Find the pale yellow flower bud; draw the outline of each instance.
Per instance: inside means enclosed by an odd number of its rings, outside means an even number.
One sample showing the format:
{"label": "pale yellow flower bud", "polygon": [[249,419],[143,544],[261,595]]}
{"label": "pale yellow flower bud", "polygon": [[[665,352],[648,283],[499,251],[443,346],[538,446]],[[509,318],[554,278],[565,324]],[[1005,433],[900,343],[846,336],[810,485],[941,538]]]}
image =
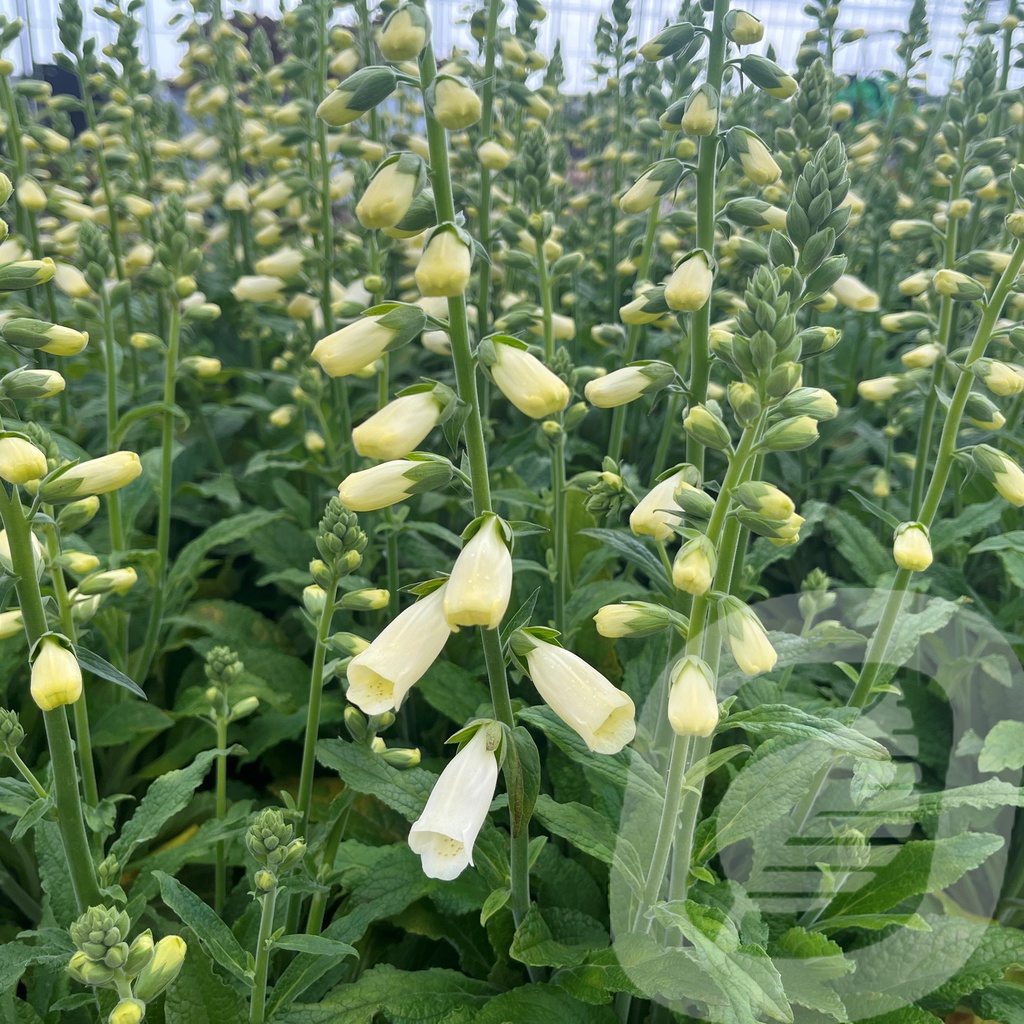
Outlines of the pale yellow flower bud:
{"label": "pale yellow flower bud", "polygon": [[456,231],[441,229],[432,235],[416,267],[415,276],[417,287],[424,296],[455,296],[463,293],[469,284],[472,270],[472,251]]}
{"label": "pale yellow flower bud", "polygon": [[933,561],[933,556],[927,527],[917,522],[902,523],[895,532],[893,547],[894,560],[900,568],[916,572],[921,572],[927,569]]}
{"label": "pale yellow flower bud", "polygon": [[719,710],[714,690],[714,674],[709,666],[701,659],[691,655],[683,658],[673,667],[670,685],[668,708],[669,723],[676,735],[707,737],[713,733],[719,722]]}
{"label": "pale yellow flower bud", "polygon": [[50,711],[62,706],[76,702],[81,696],[83,688],[81,668],[73,652],[63,647],[61,643],[52,637],[45,637],[38,648],[31,672],[31,695],[36,704],[44,711]]}
{"label": "pale yellow flower bud", "polygon": [[23,484],[40,478],[47,473],[47,463],[45,455],[34,445],[25,439],[16,437],[2,437],[0,441],[0,478],[11,484]]}

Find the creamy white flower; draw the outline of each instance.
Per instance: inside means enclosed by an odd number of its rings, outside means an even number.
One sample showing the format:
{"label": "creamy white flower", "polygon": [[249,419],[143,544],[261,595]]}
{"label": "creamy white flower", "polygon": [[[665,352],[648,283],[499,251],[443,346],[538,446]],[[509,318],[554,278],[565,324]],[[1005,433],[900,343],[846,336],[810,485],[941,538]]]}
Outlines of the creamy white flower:
{"label": "creamy white flower", "polygon": [[841,275],[831,288],[831,292],[840,303],[849,308],[861,312],[877,312],[881,306],[878,294],[869,288],[857,278],[851,275]]}
{"label": "creamy white flower", "polygon": [[390,506],[410,496],[417,491],[440,485],[451,476],[451,465],[442,461],[421,461],[405,459],[400,459],[382,463],[368,469],[351,473],[341,483],[338,488],[339,498],[346,508],[358,512],[372,511]]}
{"label": "creamy white flower", "polygon": [[506,611],[511,595],[513,575],[512,556],[504,538],[502,526],[496,516],[489,516],[465,546],[457,558],[447,585],[444,603],[444,612],[449,625],[454,628],[461,626],[482,626],[491,630],[498,627]]}
{"label": "creamy white flower", "polygon": [[489,368],[495,383],[509,401],[521,412],[534,419],[540,419],[562,410],[568,405],[570,394],[568,386],[539,360],[529,352],[510,345],[498,343],[494,345],[496,360]]}
{"label": "creamy white flower", "polygon": [[630,697],[612,685],[602,674],[572,652],[555,645],[532,639],[534,645],[525,656],[527,670],[539,694],[559,718],[579,734],[591,751],[606,754],[618,753],[635,736],[635,707]]}
{"label": "creamy white flower", "polygon": [[[656,540],[663,541],[672,536],[674,526],[680,522],[682,507],[676,502],[674,496],[683,481],[683,472],[681,471],[655,485],[634,509],[630,516],[630,528],[634,534],[653,536]],[[680,515],[671,514],[677,510]]]}
{"label": "creamy white flower", "polygon": [[734,659],[741,671],[750,676],[769,671],[776,665],[777,654],[756,614],[744,603],[738,599],[730,597],[721,603],[725,615],[724,624]]}
{"label": "creamy white flower", "polygon": [[677,735],[706,737],[711,735],[719,722],[719,710],[714,691],[714,675],[710,667],[700,657],[686,656],[675,665],[672,671],[668,704],[668,716],[671,727]]}
{"label": "creamy white flower", "polygon": [[498,772],[497,758],[492,748],[493,731],[485,726],[478,730],[442,771],[420,816],[410,829],[409,844],[414,853],[420,856],[424,873],[429,877],[451,881],[473,862],[473,847],[486,818],[497,782]]}
{"label": "creamy white flower", "polygon": [[399,614],[367,647],[350,661],[347,671],[349,700],[368,715],[398,710],[408,692],[430,667],[443,648],[451,632],[444,614],[446,583]]}
{"label": "creamy white flower", "polygon": [[437,423],[441,412],[440,407],[432,392],[420,392],[414,394],[397,397],[352,430],[352,441],[356,450],[361,456],[385,460],[398,459],[417,449]]}
{"label": "creamy white flower", "polygon": [[901,524],[894,533],[893,554],[896,564],[902,569],[918,572],[925,571],[933,562],[933,555],[927,528],[922,523],[911,522]]}
{"label": "creamy white flower", "polygon": [[311,354],[328,376],[339,377],[354,374],[373,362],[383,354],[394,339],[396,333],[380,325],[375,317],[362,317],[356,321],[321,339],[314,347]]}

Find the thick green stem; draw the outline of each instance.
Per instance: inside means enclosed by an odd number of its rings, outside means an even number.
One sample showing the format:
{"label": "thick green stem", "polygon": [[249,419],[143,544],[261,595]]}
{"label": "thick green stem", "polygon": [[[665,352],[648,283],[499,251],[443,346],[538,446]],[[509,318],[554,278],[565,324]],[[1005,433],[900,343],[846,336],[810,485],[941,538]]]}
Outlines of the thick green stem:
{"label": "thick green stem", "polygon": [[[922,502],[925,481],[927,477],[933,430],[938,401],[938,393],[942,382],[947,350],[949,350],[954,319],[954,304],[952,298],[944,295],[940,301],[940,311],[936,342],[942,349],[942,353],[936,361],[922,413],[910,498],[910,513],[912,518],[917,516]],[[956,261],[958,225],[959,221],[953,220],[948,223],[943,244],[943,268],[954,269]],[[958,168],[950,184],[949,200],[953,203],[959,196],[963,172],[962,168],[966,145],[966,141],[961,145],[958,157]]]}
{"label": "thick green stem", "polygon": [[[637,282],[645,281],[648,277],[655,238],[660,220],[659,204],[655,204],[648,212],[648,218],[636,276]],[[629,408],[627,404],[615,408],[612,419],[608,453],[613,460],[618,461],[621,456],[626,418]],[[626,346],[622,359],[622,364],[627,364],[636,359],[640,340],[644,330],[643,325],[630,325]]]}
{"label": "thick green stem", "polygon": [[[226,841],[218,840],[215,849],[215,909],[218,915],[222,915],[227,893],[227,870]],[[216,770],[216,778],[215,811],[217,820],[223,820],[227,812],[227,754],[217,755],[215,764]],[[216,724],[218,749],[227,750],[227,707],[223,706],[218,709]]]}
{"label": "thick green stem", "polygon": [[[53,790],[58,816],[58,825],[79,912],[102,902],[87,836],[79,787],[79,778],[65,706],[43,712],[53,776]],[[17,491],[10,496],[5,487],[0,486],[0,517],[7,532],[19,603],[27,639],[31,648],[48,629],[45,613],[36,575],[30,525],[25,517]]]}
{"label": "thick green stem", "polygon": [[[449,332],[459,397],[469,407],[464,428],[474,509],[476,517],[492,509],[487,452],[478,397],[476,363],[471,347],[465,297],[461,294],[449,298]],[[455,211],[445,130],[433,117],[427,116],[427,125],[431,173],[438,223],[454,221]],[[510,728],[515,725],[502,650],[497,630],[480,630],[492,702],[496,718]],[[529,830],[525,828],[511,840],[511,870],[512,910],[517,925],[524,917],[530,904],[528,854]],[[436,64],[432,46],[428,41],[420,60],[421,87],[424,94],[436,76]]]}
{"label": "thick green stem", "polygon": [[[85,691],[73,707],[75,726],[75,738],[82,777],[84,798],[87,806],[94,808],[99,804],[98,788],[92,748],[86,696]],[[62,569],[54,562],[60,554],[56,526],[48,523],[45,528],[47,547],[47,556],[51,567],[49,574],[55,597],[62,631],[73,644],[77,641],[77,633],[71,609],[71,604]],[[98,854],[101,848],[100,836],[95,835],[93,846]]]}
{"label": "thick green stem", "polygon": [[[320,177],[320,194],[319,198],[321,262],[320,301],[325,336],[335,330],[331,291],[334,263],[334,227],[331,203],[330,155],[328,151],[327,127],[323,119],[314,117]],[[332,397],[338,420],[338,432],[341,440],[343,476],[353,469],[353,449],[351,443],[351,429],[352,425],[347,382],[342,378],[334,378],[331,383]],[[318,43],[317,86],[321,91],[325,87],[329,47],[326,4],[322,3],[318,7]]]}
{"label": "thick green stem", "polygon": [[256,955],[255,971],[249,1016],[250,1024],[263,1024],[265,1017],[266,990],[269,971],[275,910],[278,890],[276,886],[260,897],[262,905]]}
{"label": "thick green stem", "polygon": [[337,853],[351,810],[353,794],[346,797],[346,805],[332,826],[326,840],[321,867],[321,877],[325,883],[313,896],[311,901],[306,930],[307,934],[317,935],[321,933],[330,892],[327,882],[333,869]]}
{"label": "thick green stem", "polygon": [[[105,293],[101,295],[104,336],[104,351],[106,386],[106,444],[108,453],[112,453],[116,450],[115,435],[118,419],[117,384],[117,346],[110,298]],[[115,491],[108,496],[108,511],[110,530],[111,553],[116,553],[124,549],[125,543],[120,507],[120,495]]]}
{"label": "thick green stem", "polygon": [[299,835],[304,836],[308,834],[311,810],[313,781],[315,766],[315,749],[319,733],[324,681],[324,669],[331,627],[336,603],[338,586],[336,581],[326,592],[324,606],[319,619],[310,684],[309,700],[296,808],[300,816]]}
{"label": "thick green stem", "polygon": [[157,586],[154,593],[143,651],[140,658],[137,675],[140,680],[145,680],[157,652],[162,624],[169,554],[170,529],[172,513],[174,420],[173,408],[179,357],[181,314],[177,297],[171,296],[169,326],[164,380],[161,449],[161,466],[158,517],[157,546]]}
{"label": "thick green stem", "polygon": [[[479,128],[480,141],[489,141],[493,128],[493,111],[497,26],[503,0],[488,0],[486,29],[483,43],[484,65],[481,92],[482,113]],[[490,253],[491,215],[491,170],[481,164],[480,175],[480,191],[477,213],[479,239],[486,251]],[[477,321],[478,335],[482,337],[488,332],[490,321],[490,283],[491,265],[485,260],[481,260],[478,270]]]}
{"label": "thick green stem", "polygon": [[[714,256],[718,149],[720,142],[718,133],[701,138],[698,159],[697,182],[697,247]],[[711,308],[711,296],[691,319],[688,387],[692,404],[699,404],[706,401],[710,369],[710,350],[709,343]],[[726,43],[724,20],[729,8],[729,0],[715,0],[705,80],[720,94],[722,88]],[[704,446],[692,436],[687,436],[686,460],[704,474]]]}

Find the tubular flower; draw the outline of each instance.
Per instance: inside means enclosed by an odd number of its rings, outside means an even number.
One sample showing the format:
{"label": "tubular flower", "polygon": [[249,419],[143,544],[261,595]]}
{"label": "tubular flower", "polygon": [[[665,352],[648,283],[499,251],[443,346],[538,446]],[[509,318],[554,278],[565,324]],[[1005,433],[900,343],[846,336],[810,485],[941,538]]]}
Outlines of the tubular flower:
{"label": "tubular flower", "polygon": [[592,752],[607,754],[615,754],[632,740],[635,734],[635,707],[629,696],[615,687],[599,672],[578,656],[559,646],[519,633],[521,646],[532,645],[524,652],[527,670],[539,694],[558,717],[578,733]]}
{"label": "tubular flower", "polygon": [[422,813],[410,829],[409,844],[413,852],[420,856],[424,873],[429,877],[451,881],[473,862],[473,847],[486,818],[496,787],[499,768],[496,753],[501,733],[497,725],[485,724],[479,728],[443,770],[433,788]]}
{"label": "tubular flower", "polygon": [[353,657],[348,666],[348,699],[365,713],[371,715],[398,710],[408,692],[430,667],[445,645],[451,631],[444,609],[446,583],[398,615],[362,652]]}

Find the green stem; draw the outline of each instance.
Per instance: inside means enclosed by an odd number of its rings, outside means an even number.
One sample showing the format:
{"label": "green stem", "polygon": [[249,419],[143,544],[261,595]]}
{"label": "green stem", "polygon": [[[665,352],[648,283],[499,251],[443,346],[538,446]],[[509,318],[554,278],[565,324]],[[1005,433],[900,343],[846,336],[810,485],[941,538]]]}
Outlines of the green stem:
{"label": "green stem", "polygon": [[[100,803],[92,748],[86,696],[85,691],[73,707],[75,726],[75,738],[82,777],[84,798],[87,806],[94,808]],[[46,524],[45,529],[47,545],[47,554],[50,565],[50,579],[57,605],[61,629],[72,643],[77,643],[77,633],[71,609],[71,605],[63,572],[55,562],[59,554],[59,543],[55,524]],[[96,835],[93,842],[94,851],[99,853],[101,849],[100,837]]]}
{"label": "green stem", "polygon": [[346,805],[332,826],[326,840],[321,868],[324,886],[314,894],[311,901],[306,930],[307,934],[319,935],[321,933],[330,891],[327,881],[333,868],[337,853],[351,810],[353,793],[346,801]]}
{"label": "green stem", "polygon": [[569,546],[565,457],[565,431],[560,431],[559,436],[551,443],[551,460],[554,543],[554,626],[561,634],[566,632],[566,606],[570,572],[569,563]]}
{"label": "green stem", "polygon": [[[106,445],[108,454],[116,451],[115,435],[118,418],[117,385],[117,346],[110,300],[106,293],[100,295],[103,317],[105,374],[106,378]],[[111,552],[116,553],[124,549],[125,541],[120,506],[120,495],[115,491],[108,496],[108,510],[110,529]]]}
{"label": "green stem", "polygon": [[[701,138],[698,159],[697,182],[697,247],[714,256],[718,149],[720,141],[717,132]],[[709,342],[711,311],[711,297],[691,318],[689,388],[690,400],[694,405],[706,402],[710,368],[710,351]],[[715,0],[705,80],[720,94],[722,88],[726,43],[724,20],[729,8],[729,0]],[[704,445],[689,435],[686,444],[686,461],[696,466],[702,475],[704,470]]]}
{"label": "green stem", "polygon": [[[934,366],[930,385],[923,409],[910,496],[910,513],[912,518],[917,516],[921,505],[928,468],[933,430],[938,401],[938,393],[943,377],[946,357],[945,353],[949,350],[954,314],[954,304],[951,297],[942,295],[936,341],[943,349]],[[943,248],[943,268],[954,269],[956,261],[958,225],[959,221],[953,220],[947,224]],[[963,174],[962,168],[966,145],[966,141],[961,144],[958,156],[958,168],[950,184],[949,198],[951,202],[958,198]]]}
{"label": "green stem", "polygon": [[300,819],[298,834],[302,836],[308,835],[312,800],[313,781],[315,769],[315,748],[319,733],[324,681],[324,671],[329,637],[335,609],[338,586],[336,581],[326,590],[325,603],[319,619],[310,684],[309,700],[298,793],[296,806]]}
{"label": "green stem", "polygon": [[20,756],[17,751],[13,749],[6,753],[25,780],[32,788],[40,799],[47,799],[48,793],[31,770]]}
{"label": "green stem", "polygon": [[177,297],[171,296],[168,341],[164,380],[163,401],[165,406],[162,419],[161,460],[157,544],[157,586],[154,592],[145,641],[137,673],[139,680],[146,679],[157,652],[162,624],[169,554],[171,518],[172,514],[174,419],[173,407],[179,358],[181,315]]}
{"label": "green stem", "polygon": [[[481,88],[482,113],[479,128],[479,137],[482,142],[490,138],[493,128],[493,110],[497,25],[503,0],[488,0],[486,29],[483,44],[484,59],[483,80]],[[491,170],[481,165],[480,174],[480,191],[477,216],[479,238],[486,251],[490,253],[491,215]],[[478,336],[482,337],[487,334],[490,322],[490,281],[491,265],[482,259],[478,270],[477,315]]]}
{"label": "green stem", "polygon": [[[328,151],[327,126],[321,118],[314,117],[320,176],[320,194],[319,198],[321,261],[320,302],[325,335],[332,333],[335,327],[331,293],[334,262],[334,228],[331,203],[330,156]],[[351,443],[351,431],[352,425],[347,383],[344,378],[333,378],[331,384],[332,396],[338,419],[338,429],[342,446],[342,474],[347,475],[353,469],[353,449]],[[329,46],[326,4],[318,5],[318,31],[319,39],[317,69],[317,86],[321,91],[325,87]]]}
{"label": "green stem", "polygon": [[269,971],[275,910],[278,890],[276,886],[260,897],[262,905],[256,955],[255,972],[251,999],[249,1024],[263,1024],[265,1017],[266,990]]}
{"label": "green stem", "polygon": [[[222,917],[226,897],[227,885],[227,869],[226,844],[224,840],[218,840],[215,849],[215,912]],[[227,812],[227,754],[217,755],[215,764],[216,768],[216,799],[215,811],[217,820],[223,820]],[[221,707],[216,721],[217,747],[222,750],[227,750],[227,726],[226,707]]]}
{"label": "green stem", "polygon": [[[449,332],[459,397],[466,403],[468,410],[464,430],[470,473],[474,515],[478,516],[492,509],[487,452],[479,403],[476,362],[471,347],[465,297],[461,294],[449,298]],[[427,125],[431,173],[438,223],[455,220],[446,131],[434,118],[427,115]],[[480,630],[492,702],[496,718],[510,728],[515,724],[500,641],[497,630]],[[521,922],[530,906],[528,853],[529,831],[527,827],[511,839],[511,904],[516,925]],[[425,93],[437,74],[432,44],[428,42],[420,58],[421,89]]]}
{"label": "green stem", "polygon": [[[57,809],[59,829],[79,912],[102,901],[87,837],[79,788],[79,778],[66,711],[63,706],[43,713],[50,754],[54,796]],[[10,496],[5,487],[0,486],[0,517],[7,532],[22,619],[30,648],[47,632],[48,626],[36,575],[29,523],[25,517],[17,491]]]}
{"label": "green stem", "polygon": [[[648,276],[655,238],[660,220],[659,204],[655,204],[649,211],[636,277],[638,283],[646,280]],[[610,457],[617,462],[621,456],[628,405],[623,405],[615,408],[612,419],[608,452]],[[644,331],[643,325],[630,325],[626,346],[622,359],[622,364],[628,364],[636,359],[639,343]]]}

